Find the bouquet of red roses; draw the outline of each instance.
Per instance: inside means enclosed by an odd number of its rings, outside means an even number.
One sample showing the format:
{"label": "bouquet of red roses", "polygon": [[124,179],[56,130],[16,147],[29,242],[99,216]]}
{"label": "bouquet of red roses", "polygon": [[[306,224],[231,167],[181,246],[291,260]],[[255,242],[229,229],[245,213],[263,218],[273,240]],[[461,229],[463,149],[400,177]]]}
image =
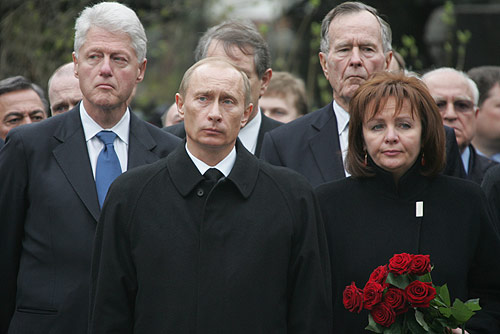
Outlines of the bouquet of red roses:
{"label": "bouquet of red roses", "polygon": [[376,333],[410,333],[415,334],[434,333],[439,334],[446,333],[449,328],[461,328],[463,333],[465,324],[480,308],[478,299],[471,299],[464,303],[457,299],[451,304],[449,292],[446,284],[440,287],[433,285],[430,273],[432,269],[429,255],[414,255],[404,253],[394,255],[387,265],[380,266],[373,271],[363,290],[357,287],[354,282],[345,288],[343,295],[344,307],[351,312],[359,313],[363,309],[369,310],[369,323],[366,329]]}

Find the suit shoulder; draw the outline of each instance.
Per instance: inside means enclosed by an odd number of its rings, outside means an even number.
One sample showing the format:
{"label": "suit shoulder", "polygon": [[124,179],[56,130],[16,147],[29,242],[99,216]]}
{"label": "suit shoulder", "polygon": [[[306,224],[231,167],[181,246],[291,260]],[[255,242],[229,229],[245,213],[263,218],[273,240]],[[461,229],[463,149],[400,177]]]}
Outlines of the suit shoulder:
{"label": "suit shoulder", "polygon": [[274,181],[278,186],[291,190],[301,190],[299,189],[308,190],[313,190],[313,188],[305,177],[297,172],[291,169],[286,167],[276,166],[266,162],[262,160],[259,160],[260,171]]}
{"label": "suit shoulder", "polygon": [[170,133],[178,137],[183,139],[186,135],[184,126],[184,122],[182,122],[166,127],[162,128],[163,131],[166,132]]}
{"label": "suit shoulder", "polygon": [[143,121],[146,127],[152,136],[156,138],[166,139],[171,141],[175,143],[177,143],[181,142],[181,139],[173,134],[166,131],[145,121]]}
{"label": "suit shoulder", "polygon": [[116,188],[122,189],[122,191],[133,191],[137,190],[148,183],[160,173],[164,172],[165,169],[167,169],[167,165],[166,158],[161,159],[149,164],[139,166],[128,170],[116,178],[116,179],[113,183],[113,187]]}

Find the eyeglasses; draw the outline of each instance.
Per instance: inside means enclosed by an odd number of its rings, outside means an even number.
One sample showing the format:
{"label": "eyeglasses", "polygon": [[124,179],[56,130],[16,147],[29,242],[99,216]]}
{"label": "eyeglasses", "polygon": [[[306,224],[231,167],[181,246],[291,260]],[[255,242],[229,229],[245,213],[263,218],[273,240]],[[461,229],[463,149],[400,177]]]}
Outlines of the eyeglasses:
{"label": "eyeglasses", "polygon": [[[466,100],[455,100],[457,101],[453,101],[453,107],[455,111],[461,113],[465,113],[474,111],[475,106],[473,102]],[[448,104],[449,102],[442,100],[437,100],[436,103],[440,112],[445,112]]]}

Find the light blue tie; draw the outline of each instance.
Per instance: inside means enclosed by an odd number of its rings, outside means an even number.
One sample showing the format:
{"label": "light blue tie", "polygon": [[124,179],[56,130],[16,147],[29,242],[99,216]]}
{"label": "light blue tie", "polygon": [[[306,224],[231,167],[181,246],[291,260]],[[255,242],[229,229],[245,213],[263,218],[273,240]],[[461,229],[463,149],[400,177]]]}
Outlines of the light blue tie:
{"label": "light blue tie", "polygon": [[99,139],[104,143],[104,147],[99,154],[96,167],[96,175],[95,180],[99,203],[101,209],[109,187],[116,177],[122,173],[119,160],[114,148],[113,142],[117,136],[113,131],[101,131],[95,135]]}

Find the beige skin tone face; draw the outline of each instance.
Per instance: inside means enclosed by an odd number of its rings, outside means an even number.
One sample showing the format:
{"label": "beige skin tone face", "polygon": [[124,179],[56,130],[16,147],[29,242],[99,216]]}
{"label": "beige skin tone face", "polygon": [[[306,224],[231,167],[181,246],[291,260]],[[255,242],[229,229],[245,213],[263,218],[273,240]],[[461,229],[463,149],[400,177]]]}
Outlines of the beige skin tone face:
{"label": "beige skin tone face", "polygon": [[440,72],[425,78],[425,82],[440,111],[444,124],[454,129],[460,152],[462,153],[470,143],[475,134],[477,109],[474,105],[472,92],[464,78],[458,74],[451,72]]}
{"label": "beige skin tone face", "polygon": [[129,99],[138,83],[143,80],[146,67],[146,60],[138,62],[136,54],[132,47],[130,37],[124,33],[112,33],[102,29],[93,27],[89,29],[84,43],[80,49],[78,58],[73,54],[76,75],[79,80],[80,86],[83,96],[83,103],[86,110],[93,119],[104,128],[109,128],[115,125],[121,118],[126,110]]}
{"label": "beige skin tone face", "polygon": [[276,95],[269,96],[265,95],[259,100],[260,107],[263,113],[267,116],[283,123],[287,123],[296,119],[301,116],[295,107],[294,102],[292,97],[288,95],[283,97]]}
{"label": "beige skin tone face", "polygon": [[259,98],[264,95],[272,76],[272,69],[267,69],[261,79],[258,77],[253,54],[246,55],[236,46],[231,48],[232,54],[231,52],[232,57],[227,56],[222,43],[215,40],[210,43],[207,53],[207,57],[220,57],[225,59],[240,68],[249,78],[251,87],[251,95],[253,106],[254,104],[253,110],[249,118],[249,121],[255,117],[259,109]]}
{"label": "beige skin tone face", "polygon": [[11,92],[0,95],[0,138],[5,140],[8,132],[13,128],[23,124],[26,124],[43,121],[47,117],[44,110],[44,105],[35,91],[29,89],[27,90],[23,90]]}
{"label": "beige skin tone face", "polygon": [[479,149],[483,153],[490,156],[500,152],[500,85],[496,84],[489,90],[487,99],[485,99],[477,115],[476,130],[476,134],[473,140],[473,145]]}
{"label": "beige skin tone face", "polygon": [[394,98],[390,97],[382,110],[372,118],[364,121],[362,127],[365,149],[376,165],[392,174],[396,182],[415,162],[419,155],[421,148],[421,139],[422,127],[420,118],[416,115],[412,117],[409,103],[406,100],[401,111],[396,116],[395,112],[396,102]]}
{"label": "beige skin tone face", "polygon": [[78,79],[73,75],[59,75],[61,76],[56,76],[52,79],[51,84],[48,91],[51,108],[52,115],[57,115],[65,112],[73,108],[82,100],[83,96],[81,92]]}
{"label": "beige skin tone face", "polygon": [[218,63],[201,64],[192,74],[184,97],[176,93],[176,101],[179,112],[184,119],[184,124],[186,131],[186,138],[189,151],[195,156],[209,165],[214,166],[225,158],[233,148],[240,130],[247,122],[252,109],[252,104],[245,106],[244,95],[244,84],[242,74],[228,64]]}
{"label": "beige skin tone face", "polygon": [[330,44],[328,55],[320,51],[319,58],[323,71],[333,90],[333,98],[344,110],[348,111],[348,105],[350,100],[359,86],[374,72],[386,70],[388,67],[392,57],[392,51],[384,54],[383,49],[381,32],[381,28],[376,18],[370,13],[366,11],[356,13],[343,15],[335,18],[330,24],[328,36]]}

